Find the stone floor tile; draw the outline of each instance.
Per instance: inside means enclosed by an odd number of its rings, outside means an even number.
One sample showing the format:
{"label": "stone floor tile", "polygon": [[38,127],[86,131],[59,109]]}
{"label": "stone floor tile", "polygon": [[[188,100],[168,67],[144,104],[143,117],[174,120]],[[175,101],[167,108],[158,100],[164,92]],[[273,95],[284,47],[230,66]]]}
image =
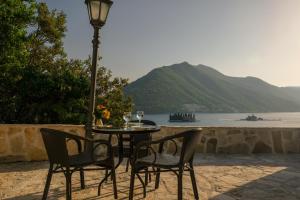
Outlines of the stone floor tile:
{"label": "stone floor tile", "polygon": [[[300,155],[259,155],[255,156],[233,155],[197,155],[195,159],[195,170],[198,187],[201,200],[295,200],[300,199]],[[48,162],[23,162],[17,163],[0,164],[0,200],[32,200],[41,199],[48,166]],[[97,171],[90,171],[85,173],[86,183],[86,189],[82,190],[80,188],[79,176],[76,172],[73,177],[73,199],[78,200],[90,200],[103,199],[108,200],[113,199],[112,186],[111,180],[101,189],[101,196],[97,197],[97,187],[100,180],[103,176],[103,172]],[[177,199],[177,178],[171,173],[163,173],[161,176],[160,188],[154,191],[154,176],[152,176],[152,181],[147,188],[147,200],[167,200]],[[55,174],[52,180],[48,200],[61,200],[65,199],[65,183],[63,174]],[[118,193],[120,199],[128,199],[129,181],[129,173],[125,173],[124,165],[117,169]],[[188,173],[186,173],[183,179],[183,189],[184,199],[188,200],[193,199],[193,192]],[[135,190],[135,199],[143,199],[143,190],[137,178]]]}

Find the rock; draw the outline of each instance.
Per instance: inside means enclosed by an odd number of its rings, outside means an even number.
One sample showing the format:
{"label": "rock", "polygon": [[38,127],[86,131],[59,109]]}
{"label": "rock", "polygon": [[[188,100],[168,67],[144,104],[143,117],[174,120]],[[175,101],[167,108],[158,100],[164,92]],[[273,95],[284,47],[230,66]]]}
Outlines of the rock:
{"label": "rock", "polygon": [[231,144],[243,143],[244,141],[244,135],[240,133],[236,133],[235,135],[229,135],[228,138],[228,143]]}
{"label": "rock", "polygon": [[32,161],[37,161],[46,160],[48,159],[46,151],[43,149],[32,147],[28,149],[27,160]]}
{"label": "rock", "polygon": [[203,136],[200,141],[201,143],[205,143],[206,142],[206,138],[207,137]]}
{"label": "rock", "polygon": [[272,132],[272,137],[273,141],[274,149],[276,153],[283,153],[282,143],[281,134],[279,131],[275,131],[277,132]]}
{"label": "rock", "polygon": [[196,152],[199,153],[204,153],[204,144],[203,143],[199,143],[196,148]]}
{"label": "rock", "polygon": [[217,145],[218,141],[216,140],[218,139],[212,138],[210,139],[209,139],[206,145],[206,153],[216,153]]}
{"label": "rock", "polygon": [[0,128],[0,138],[4,138],[6,134],[6,131],[5,130],[1,130]]}
{"label": "rock", "polygon": [[256,135],[252,135],[250,136],[246,136],[245,141],[248,145],[252,147],[253,146],[254,146],[257,140],[257,136]]}
{"label": "rock", "polygon": [[227,134],[230,135],[234,135],[239,134],[242,132],[239,130],[229,130]]}
{"label": "rock", "polygon": [[284,140],[292,140],[293,132],[289,131],[283,131],[282,134]]}
{"label": "rock", "polygon": [[0,154],[4,154],[8,149],[8,144],[7,146],[6,139],[4,138],[0,138]]}
{"label": "rock", "polygon": [[32,145],[34,142],[36,138],[38,133],[37,132],[35,128],[26,128],[24,132],[25,132],[25,137],[27,146],[28,145]]}
{"label": "rock", "polygon": [[22,135],[18,135],[12,138],[10,138],[10,143],[11,151],[16,154],[24,154],[25,150],[24,148],[24,144]]}
{"label": "rock", "polygon": [[6,141],[6,134],[5,132],[0,130],[0,154],[5,153],[8,149],[8,147]]}
{"label": "rock", "polygon": [[285,142],[284,144],[285,148],[285,152],[288,153],[299,153],[299,141],[288,141],[290,142]]}
{"label": "rock", "polygon": [[272,135],[271,130],[272,132],[272,129],[262,128],[261,129],[257,129],[256,132],[257,134],[256,135],[258,136],[258,140],[261,141],[267,145],[272,146],[273,144]]}
{"label": "rock", "polygon": [[23,132],[23,128],[21,127],[16,127],[18,126],[14,127],[10,127],[8,133],[9,136],[11,137],[19,133],[22,133]]}
{"label": "rock", "polygon": [[209,130],[209,131],[206,135],[210,137],[214,137],[216,135],[216,131],[214,130]]}
{"label": "rock", "polygon": [[252,152],[253,153],[272,153],[272,148],[267,145],[264,143],[260,141],[256,143],[254,148]]}
{"label": "rock", "polygon": [[300,140],[300,131],[296,132],[296,130],[293,134],[293,139],[298,140]]}
{"label": "rock", "polygon": [[217,151],[217,153],[221,153],[238,154],[249,154],[250,152],[249,146],[245,143],[237,143],[239,144],[235,144],[225,147],[219,147]]}

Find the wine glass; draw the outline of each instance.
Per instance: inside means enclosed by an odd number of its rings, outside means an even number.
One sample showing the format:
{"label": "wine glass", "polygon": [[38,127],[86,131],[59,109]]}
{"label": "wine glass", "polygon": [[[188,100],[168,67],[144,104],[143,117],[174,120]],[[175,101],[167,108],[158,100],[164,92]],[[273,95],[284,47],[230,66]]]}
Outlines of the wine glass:
{"label": "wine glass", "polygon": [[123,117],[123,118],[125,121],[125,126],[127,129],[129,121],[131,120],[131,116],[132,116],[131,112],[124,112]]}
{"label": "wine glass", "polygon": [[144,115],[144,111],[137,111],[137,112],[136,116],[139,122],[140,127],[141,125],[141,120],[143,119]]}

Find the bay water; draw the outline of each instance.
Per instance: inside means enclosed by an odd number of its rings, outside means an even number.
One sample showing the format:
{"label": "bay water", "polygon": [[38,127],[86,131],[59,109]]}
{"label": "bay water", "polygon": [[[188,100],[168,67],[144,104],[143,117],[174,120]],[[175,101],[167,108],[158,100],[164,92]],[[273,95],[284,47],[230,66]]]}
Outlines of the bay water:
{"label": "bay water", "polygon": [[[144,119],[155,121],[158,125],[175,126],[190,126],[213,127],[287,127],[300,128],[300,112],[289,112],[281,113],[283,112],[279,113],[195,113],[196,117],[196,122],[169,122],[169,114],[149,114],[145,113]],[[251,121],[241,120],[252,114],[256,116],[265,119],[262,121]]]}

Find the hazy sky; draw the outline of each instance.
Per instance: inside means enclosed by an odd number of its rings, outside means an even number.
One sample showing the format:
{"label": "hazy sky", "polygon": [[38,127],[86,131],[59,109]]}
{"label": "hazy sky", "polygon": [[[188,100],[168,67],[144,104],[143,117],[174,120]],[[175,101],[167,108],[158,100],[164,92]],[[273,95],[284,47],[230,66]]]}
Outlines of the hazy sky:
{"label": "hazy sky", "polygon": [[[300,0],[115,0],[110,11],[106,25],[102,29],[101,46],[102,64],[111,70],[115,76],[129,77],[132,81],[144,75],[154,68],[186,61],[192,64],[203,64],[213,67],[226,75],[235,76],[256,76],[272,84],[280,86],[300,86]],[[65,40],[65,48],[70,58],[86,58],[91,52],[92,48],[91,41],[93,32],[88,20],[88,14],[83,0],[43,0],[52,8],[63,10],[67,15],[68,29]]]}

